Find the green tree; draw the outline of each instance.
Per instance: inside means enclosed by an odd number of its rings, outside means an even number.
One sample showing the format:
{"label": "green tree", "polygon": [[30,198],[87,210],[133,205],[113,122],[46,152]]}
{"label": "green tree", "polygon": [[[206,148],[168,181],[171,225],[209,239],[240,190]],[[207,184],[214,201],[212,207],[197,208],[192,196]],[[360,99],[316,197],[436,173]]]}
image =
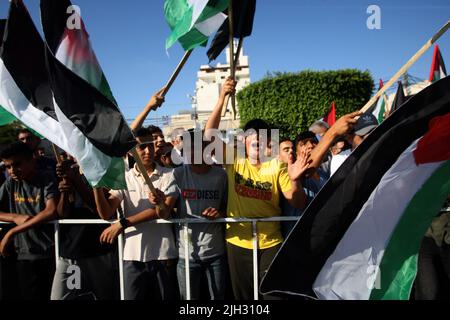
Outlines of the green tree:
{"label": "green tree", "polygon": [[1,126],[0,127],[0,145],[6,145],[15,141],[17,141],[17,134],[19,130],[24,127],[17,121],[7,125]]}
{"label": "green tree", "polygon": [[351,69],[332,71],[314,71],[308,70],[297,73],[269,73],[265,78],[246,87],[237,94],[241,119],[241,125],[254,118],[264,119],[274,127],[280,129],[283,135],[294,139],[299,132],[306,130],[316,120],[322,117],[331,106],[331,102],[335,100],[337,118],[345,114],[359,109],[370,99],[374,86],[373,79],[369,72]]}

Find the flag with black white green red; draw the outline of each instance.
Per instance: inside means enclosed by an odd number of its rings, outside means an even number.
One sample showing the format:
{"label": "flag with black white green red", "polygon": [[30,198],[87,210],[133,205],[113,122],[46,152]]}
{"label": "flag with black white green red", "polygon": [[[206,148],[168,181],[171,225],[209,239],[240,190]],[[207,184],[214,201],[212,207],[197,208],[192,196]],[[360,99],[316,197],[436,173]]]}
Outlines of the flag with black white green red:
{"label": "flag with black white green red", "polygon": [[[368,112],[372,113],[377,119],[379,124],[380,123],[384,120],[384,118],[386,110],[386,104],[387,98],[385,94],[382,95],[382,96],[377,99],[377,100],[367,112]],[[378,91],[383,87],[383,83],[382,79],[380,79]]]}
{"label": "flag with black white green red", "polygon": [[89,83],[107,97],[114,103],[116,103],[109,85],[92,47],[89,36],[86,30],[84,22],[81,16],[81,7],[73,6],[70,0],[40,0],[41,18],[45,39],[50,49],[59,61],[76,74]]}
{"label": "flag with black white green red", "polygon": [[371,299],[408,300],[417,270],[417,256],[421,241],[434,216],[439,212],[450,191],[450,112],[445,115],[431,120],[429,130],[423,137],[415,141],[403,152],[392,166],[384,175],[335,249],[328,259],[316,279],[313,286],[315,293],[320,299],[333,300],[367,300]]}
{"label": "flag with black white green red", "polygon": [[116,189],[126,188],[122,164],[120,168],[116,165],[121,159],[136,143],[129,127],[116,106],[95,88],[63,65],[50,51],[41,38],[21,0],[11,2],[8,20],[0,54],[0,105],[26,125],[40,134],[76,158],[89,182],[93,185]]}
{"label": "flag with black white green red", "polygon": [[[11,123],[17,119],[8,112],[0,105],[0,126],[3,126]],[[6,26],[6,19],[0,19],[0,43],[3,38],[5,26]]]}
{"label": "flag with black white green red", "polygon": [[429,81],[432,83],[446,76],[446,71],[444,62],[438,45],[436,44],[435,46],[432,63],[429,77]]}
{"label": "flag with black white green red", "polygon": [[166,0],[164,6],[165,18],[170,27],[171,33],[166,41],[166,49],[170,48],[177,41],[182,45],[183,49],[187,51],[199,46],[206,46],[209,37],[216,32],[223,23],[227,16],[222,13],[228,6],[229,0]]}
{"label": "flag with black white green red", "polygon": [[406,102],[404,106],[385,120],[356,148],[310,204],[274,259],[261,285],[261,292],[311,296],[326,299],[408,299],[416,271],[416,258],[422,238],[433,217],[438,214],[450,191],[449,143],[450,77],[446,77],[421,91]]}
{"label": "flag with black white green red", "polygon": [[[232,1],[233,21],[233,37],[238,39],[250,36],[253,29],[253,24],[256,8],[256,0],[229,0]],[[207,52],[208,57],[210,62],[216,59],[229,43],[229,37],[230,31],[228,18],[227,18],[215,35]]]}
{"label": "flag with black white green red", "polygon": [[404,104],[407,100],[407,98],[404,92],[404,90],[403,85],[401,81],[398,81],[398,85],[397,90],[392,103],[390,110],[390,114],[391,114],[395,111],[400,108],[400,106]]}

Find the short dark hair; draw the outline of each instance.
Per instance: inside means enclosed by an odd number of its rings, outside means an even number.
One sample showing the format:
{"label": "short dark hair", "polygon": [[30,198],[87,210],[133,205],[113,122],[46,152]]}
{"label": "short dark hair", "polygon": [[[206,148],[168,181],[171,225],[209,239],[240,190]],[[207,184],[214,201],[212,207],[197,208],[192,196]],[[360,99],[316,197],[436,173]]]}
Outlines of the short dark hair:
{"label": "short dark hair", "polygon": [[153,135],[155,133],[163,133],[161,129],[161,128],[158,127],[153,125],[149,125],[147,128],[147,131],[148,129],[150,135]]}
{"label": "short dark hair", "polygon": [[304,131],[297,135],[297,136],[294,143],[295,148],[297,146],[299,142],[308,141],[310,141],[317,144],[318,142],[316,135],[313,132],[309,131]]}
{"label": "short dark hair", "polygon": [[270,130],[271,128],[267,122],[261,119],[254,119],[247,122],[244,127],[244,132],[245,132],[252,129],[258,132],[263,129],[266,130]]}
{"label": "short dark hair", "polygon": [[135,133],[135,137],[139,138],[144,137],[151,136],[151,134],[149,130],[146,128],[142,127],[140,128],[136,130],[135,129],[134,135]]}
{"label": "short dark hair", "polygon": [[11,144],[4,149],[0,152],[0,159],[10,159],[16,156],[22,156],[28,159],[34,158],[33,157],[33,151],[25,144],[21,142],[16,142]]}
{"label": "short dark hair", "polygon": [[292,142],[292,140],[288,137],[281,137],[279,143],[280,144],[284,142]]}

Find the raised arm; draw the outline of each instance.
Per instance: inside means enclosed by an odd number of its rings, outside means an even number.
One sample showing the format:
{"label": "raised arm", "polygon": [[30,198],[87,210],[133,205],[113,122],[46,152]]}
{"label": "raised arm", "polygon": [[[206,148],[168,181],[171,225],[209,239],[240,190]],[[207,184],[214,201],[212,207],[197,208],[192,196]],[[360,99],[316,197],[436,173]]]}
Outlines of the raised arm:
{"label": "raised arm", "polygon": [[317,146],[312,150],[309,160],[310,160],[309,168],[317,169],[321,165],[323,158],[335,139],[339,136],[348,133],[353,127],[357,121],[356,117],[360,116],[361,112],[357,111],[352,113],[345,115],[338,119],[334,125],[327,131]]}
{"label": "raised arm", "polygon": [[228,78],[223,85],[220,93],[219,98],[206,124],[205,129],[205,135],[209,140],[212,136],[207,134],[209,129],[218,129],[219,127],[223,107],[226,100],[226,97],[235,91],[236,82],[229,78]]}
{"label": "raised arm", "polygon": [[153,95],[143,110],[136,118],[132,123],[130,127],[132,129],[131,130],[135,131],[141,128],[150,111],[153,110],[157,110],[164,102],[164,98],[162,95],[163,92],[165,88],[166,87],[162,88],[157,92]]}

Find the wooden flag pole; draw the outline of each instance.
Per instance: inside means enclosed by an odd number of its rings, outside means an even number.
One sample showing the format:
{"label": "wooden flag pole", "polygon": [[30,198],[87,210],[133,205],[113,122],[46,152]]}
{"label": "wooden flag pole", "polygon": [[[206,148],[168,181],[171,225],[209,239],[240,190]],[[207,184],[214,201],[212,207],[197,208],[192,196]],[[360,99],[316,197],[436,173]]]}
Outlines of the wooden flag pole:
{"label": "wooden flag pole", "polygon": [[171,87],[182,69],[190,56],[193,50],[192,49],[187,51],[186,51],[184,55],[174,71],[171,76],[169,80],[166,84],[163,93],[162,91],[162,96],[165,97],[165,96]]}
{"label": "wooden flag pole", "polygon": [[425,45],[414,54],[405,65],[400,68],[397,72],[369,101],[361,108],[360,112],[366,112],[385,91],[403,74],[432,46],[450,27],[450,19],[434,36],[425,43]]}
{"label": "wooden flag pole", "polygon": [[[143,163],[142,162],[141,158],[137,152],[135,148],[134,148],[130,150],[132,151],[131,152],[142,176],[143,176],[146,183],[149,187],[150,191],[155,195],[156,195],[156,190],[152,182],[151,181],[146,169]],[[161,210],[167,210],[165,203],[161,203],[157,206],[159,206]]]}
{"label": "wooden flag pole", "polygon": [[[229,49],[230,55],[229,53],[230,61],[230,76],[235,82],[235,73],[234,52],[234,36],[233,15],[233,0],[230,0],[229,3],[228,11],[229,27]],[[234,120],[236,120],[236,107],[235,94],[231,95],[231,110],[233,117]]]}
{"label": "wooden flag pole", "polygon": [[[238,63],[240,53],[243,43],[243,38],[242,36],[239,40],[238,46],[234,59],[234,72],[236,71]],[[222,116],[223,118],[226,114],[227,109],[230,98],[230,96],[227,96],[224,106],[222,110]]]}
{"label": "wooden flag pole", "polygon": [[[57,151],[56,146],[53,142],[52,145],[53,152],[55,156],[57,163],[57,164],[61,164],[62,161],[61,160],[60,156]],[[74,202],[75,200],[74,195],[71,191],[69,194],[69,200],[70,202]],[[66,182],[66,180],[67,179],[63,178],[63,181]]]}

